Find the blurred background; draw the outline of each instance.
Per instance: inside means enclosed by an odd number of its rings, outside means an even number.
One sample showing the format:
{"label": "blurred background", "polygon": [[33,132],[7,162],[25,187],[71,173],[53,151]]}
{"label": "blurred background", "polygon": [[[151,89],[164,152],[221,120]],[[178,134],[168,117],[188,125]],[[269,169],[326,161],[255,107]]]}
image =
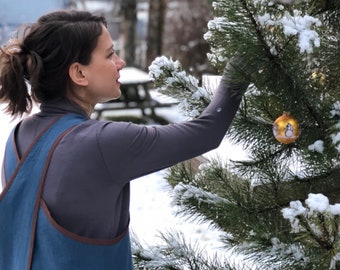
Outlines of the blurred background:
{"label": "blurred background", "polygon": [[193,75],[201,79],[201,74],[214,73],[214,69],[209,63],[206,55],[209,49],[209,45],[203,38],[204,33],[207,32],[207,23],[212,16],[211,0],[95,0],[33,0],[29,1],[23,0],[0,0],[0,41],[2,46],[11,37],[20,25],[34,22],[42,15],[47,12],[59,9],[69,9],[86,10],[96,14],[104,15],[108,23],[108,28],[113,38],[115,47],[120,56],[124,58],[128,66],[133,66],[146,71],[151,63],[157,56],[164,55],[168,57],[174,57],[182,63],[184,69],[188,70]]}

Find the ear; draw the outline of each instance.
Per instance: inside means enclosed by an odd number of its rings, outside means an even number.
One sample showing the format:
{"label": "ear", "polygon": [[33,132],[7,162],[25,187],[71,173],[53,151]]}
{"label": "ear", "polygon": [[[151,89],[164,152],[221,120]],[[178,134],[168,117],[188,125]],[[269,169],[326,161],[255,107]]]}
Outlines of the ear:
{"label": "ear", "polygon": [[74,83],[81,86],[86,86],[88,85],[88,81],[85,75],[84,68],[84,66],[77,62],[75,62],[71,64],[69,68],[69,75],[73,83]]}

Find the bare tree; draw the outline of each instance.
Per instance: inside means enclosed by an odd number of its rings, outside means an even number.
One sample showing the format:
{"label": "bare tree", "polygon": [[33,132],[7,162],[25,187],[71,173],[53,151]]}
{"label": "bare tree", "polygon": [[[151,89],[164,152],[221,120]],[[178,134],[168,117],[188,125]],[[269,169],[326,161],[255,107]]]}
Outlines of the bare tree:
{"label": "bare tree", "polygon": [[212,17],[212,8],[210,0],[185,0],[179,1],[173,0],[169,0],[165,20],[165,25],[163,35],[163,54],[174,58],[180,60],[184,68],[191,71],[195,75],[199,77],[204,73],[214,72],[214,70],[207,59],[207,54],[209,51],[209,44],[204,40],[203,36],[207,31],[207,23]]}
{"label": "bare tree", "polygon": [[134,66],[135,64],[135,56],[136,44],[135,46],[136,39],[136,35],[137,13],[137,7],[136,0],[122,0],[121,3],[122,28],[125,37],[124,40],[124,58],[128,66]]}
{"label": "bare tree", "polygon": [[158,56],[162,55],[163,39],[164,25],[165,11],[166,13],[167,0],[150,0],[149,5],[149,17],[148,28],[147,45],[148,43],[147,52],[147,63],[150,64]]}

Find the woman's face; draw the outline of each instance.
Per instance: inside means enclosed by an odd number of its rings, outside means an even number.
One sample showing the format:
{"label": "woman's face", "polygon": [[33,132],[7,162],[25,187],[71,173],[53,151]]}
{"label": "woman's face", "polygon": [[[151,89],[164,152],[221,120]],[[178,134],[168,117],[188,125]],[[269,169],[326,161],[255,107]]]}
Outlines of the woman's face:
{"label": "woman's face", "polygon": [[103,25],[103,33],[99,36],[97,45],[91,55],[91,60],[89,64],[85,67],[87,80],[88,82],[87,89],[87,93],[90,103],[95,104],[97,103],[119,98],[121,94],[119,79],[119,71],[127,65],[115,52],[113,46],[113,42],[110,34],[107,29]]}

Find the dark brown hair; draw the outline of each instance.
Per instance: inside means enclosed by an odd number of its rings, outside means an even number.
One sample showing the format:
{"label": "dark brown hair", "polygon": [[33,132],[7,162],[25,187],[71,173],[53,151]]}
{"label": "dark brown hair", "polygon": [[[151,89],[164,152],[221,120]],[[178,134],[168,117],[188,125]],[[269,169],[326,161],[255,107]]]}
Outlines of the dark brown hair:
{"label": "dark brown hair", "polygon": [[[99,16],[95,16],[88,12],[78,11],[56,11],[40,17],[36,23],[29,26],[23,32],[23,37],[9,40],[7,44],[0,49],[0,99],[8,102],[7,112],[9,112],[13,115],[22,114],[31,110],[32,104],[32,98],[39,102],[45,102],[60,97],[65,96],[67,86],[69,82],[68,69],[72,63],[77,62],[86,65],[90,63],[92,51],[96,48],[98,39],[102,32],[102,26],[106,26],[106,22],[104,18]],[[27,84],[28,82],[30,86],[30,92]]]}

